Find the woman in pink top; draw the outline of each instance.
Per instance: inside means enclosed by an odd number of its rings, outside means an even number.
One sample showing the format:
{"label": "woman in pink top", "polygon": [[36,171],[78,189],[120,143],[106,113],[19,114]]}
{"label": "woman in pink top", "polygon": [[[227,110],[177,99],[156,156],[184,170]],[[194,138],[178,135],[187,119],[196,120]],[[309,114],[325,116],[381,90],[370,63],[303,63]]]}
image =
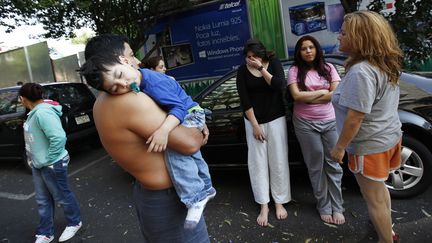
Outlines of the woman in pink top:
{"label": "woman in pink top", "polygon": [[322,220],[327,223],[342,224],[346,221],[343,214],[344,209],[341,188],[341,183],[343,171],[339,164],[331,159],[330,152],[336,143],[338,137],[337,135],[334,109],[330,101],[333,91],[337,86],[340,80],[339,76],[333,65],[324,62],[323,52],[317,40],[311,36],[303,36],[296,44],[295,48],[294,65],[289,69],[288,88],[294,100],[293,121],[295,132],[301,147],[305,163],[307,166],[310,180],[313,188],[313,192],[317,202],[317,209]]}

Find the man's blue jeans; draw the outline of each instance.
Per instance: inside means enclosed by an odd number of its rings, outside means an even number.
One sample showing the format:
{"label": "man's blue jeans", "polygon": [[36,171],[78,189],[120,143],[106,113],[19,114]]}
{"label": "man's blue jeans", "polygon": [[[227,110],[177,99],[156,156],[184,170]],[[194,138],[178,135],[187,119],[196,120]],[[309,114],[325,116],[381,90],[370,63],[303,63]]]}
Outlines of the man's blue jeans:
{"label": "man's blue jeans", "polygon": [[64,214],[69,226],[78,225],[81,220],[80,217],[80,212],[79,205],[73,193],[69,190],[67,172],[67,167],[70,159],[68,155],[52,165],[40,168],[41,169],[32,168],[34,186],[35,188],[35,196],[38,207],[38,212],[40,217],[40,221],[36,233],[37,235],[54,236],[54,228],[53,221],[56,202],[62,206]]}
{"label": "man's blue jeans", "polygon": [[180,201],[179,198],[173,188],[171,188],[160,190],[150,190],[146,189],[137,181],[133,190],[133,199],[139,220],[144,243],[210,243],[206,225],[203,215],[201,218],[197,226],[193,229],[185,229],[183,225],[188,211]]}
{"label": "man's blue jeans", "polygon": [[210,189],[212,189],[212,184],[208,166],[202,156],[200,151],[190,156],[184,155],[168,148],[165,152],[166,164],[171,177],[172,182],[177,193],[181,201],[188,207],[206,198]]}

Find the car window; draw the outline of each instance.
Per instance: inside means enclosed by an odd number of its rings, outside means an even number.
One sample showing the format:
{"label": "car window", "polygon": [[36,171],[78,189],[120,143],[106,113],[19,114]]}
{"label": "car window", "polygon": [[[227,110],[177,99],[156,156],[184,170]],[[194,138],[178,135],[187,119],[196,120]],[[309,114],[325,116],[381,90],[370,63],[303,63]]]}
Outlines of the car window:
{"label": "car window", "polygon": [[18,103],[18,95],[16,90],[9,90],[5,91],[1,91],[0,94],[0,115],[12,114],[15,113],[19,112],[23,112],[26,110],[25,109],[19,101]]}
{"label": "car window", "polygon": [[78,104],[83,104],[87,103],[92,104],[92,96],[87,89],[83,89],[86,88],[81,86],[75,85],[50,85],[48,86],[44,86],[44,98],[53,100],[57,101],[61,104],[73,105]]}
{"label": "car window", "polygon": [[240,99],[237,91],[236,84],[236,75],[228,79],[209,94],[205,97],[201,103],[201,106],[209,109],[214,111],[217,110],[225,110],[238,109],[240,106]]}
{"label": "car window", "polygon": [[345,67],[342,65],[337,64],[333,64],[338,73],[341,79],[342,78],[345,76],[346,72]]}

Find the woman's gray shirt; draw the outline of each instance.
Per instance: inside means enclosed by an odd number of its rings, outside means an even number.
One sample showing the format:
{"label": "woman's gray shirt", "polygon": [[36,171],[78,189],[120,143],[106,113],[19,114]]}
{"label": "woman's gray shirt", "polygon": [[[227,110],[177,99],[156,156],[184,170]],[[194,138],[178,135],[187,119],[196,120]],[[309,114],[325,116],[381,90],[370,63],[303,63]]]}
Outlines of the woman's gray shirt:
{"label": "woman's gray shirt", "polygon": [[357,134],[346,149],[350,154],[361,155],[372,154],[387,151],[396,145],[400,140],[402,136],[401,125],[398,114],[399,94],[400,93],[399,86],[390,83],[386,74],[366,61],[363,61],[352,66],[334,92],[332,97],[332,101],[335,111],[337,127],[338,132],[341,132],[348,112],[348,108],[360,112],[365,113],[365,117]]}

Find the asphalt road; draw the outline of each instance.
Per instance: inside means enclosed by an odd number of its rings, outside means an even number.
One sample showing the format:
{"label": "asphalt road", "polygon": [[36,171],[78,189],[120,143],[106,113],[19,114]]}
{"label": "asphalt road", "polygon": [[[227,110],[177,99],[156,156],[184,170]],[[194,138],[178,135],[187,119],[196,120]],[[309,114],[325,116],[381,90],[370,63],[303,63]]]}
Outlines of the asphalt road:
{"label": "asphalt road", "polygon": [[[376,242],[376,235],[368,220],[367,211],[356,184],[352,177],[346,176],[343,183],[343,192],[345,203],[347,223],[341,226],[324,224],[319,218],[315,209],[314,200],[306,171],[301,169],[291,170],[291,181],[293,201],[286,205],[289,214],[288,219],[282,221],[275,219],[273,206],[270,212],[270,226],[265,228],[258,226],[255,221],[259,210],[258,204],[254,204],[247,171],[243,170],[212,170],[213,181],[218,193],[215,199],[208,203],[205,215],[211,242],[344,242]],[[80,203],[84,225],[80,233],[69,242],[143,242],[131,198],[131,190],[134,179],[115,164],[103,149],[85,149],[72,152],[72,160],[70,166],[70,181]],[[0,243],[13,243],[34,242],[34,231],[38,218],[31,175],[15,162],[0,163]],[[432,187],[424,193],[414,198],[403,200],[393,200],[392,205],[395,230],[400,233],[402,242],[432,242]],[[61,209],[57,209],[55,225],[56,242],[65,225]]]}

